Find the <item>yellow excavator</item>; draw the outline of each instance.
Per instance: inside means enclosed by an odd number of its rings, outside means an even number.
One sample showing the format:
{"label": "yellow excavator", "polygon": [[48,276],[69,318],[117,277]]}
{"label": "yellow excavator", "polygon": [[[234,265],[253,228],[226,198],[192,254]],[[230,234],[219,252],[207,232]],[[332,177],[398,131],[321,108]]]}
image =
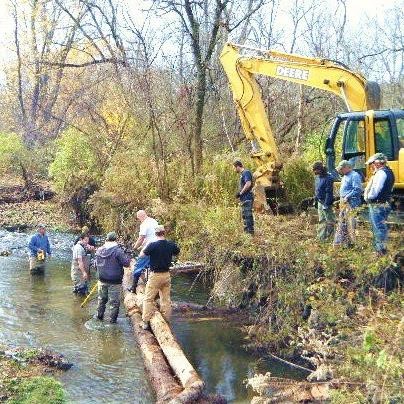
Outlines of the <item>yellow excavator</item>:
{"label": "yellow excavator", "polygon": [[365,163],[370,156],[380,151],[387,156],[389,165],[395,175],[396,181],[394,189],[394,196],[397,204],[402,206],[404,202],[404,109],[380,110],[380,88],[377,83],[367,81],[361,74],[351,71],[341,63],[325,59],[307,57],[270,50],[263,50],[241,45],[227,43],[221,52],[220,61],[228,78],[236,106],[246,138],[252,142],[252,157],[258,167],[254,173],[256,198],[259,206],[268,209],[267,201],[277,196],[281,188],[279,173],[282,167],[282,162],[278,149],[265,109],[260,87],[256,80],[255,75],[263,75],[331,92],[343,98],[349,112],[339,114],[335,119],[325,143],[324,148],[328,170],[334,173],[336,160],[348,159],[367,181],[371,173]]}

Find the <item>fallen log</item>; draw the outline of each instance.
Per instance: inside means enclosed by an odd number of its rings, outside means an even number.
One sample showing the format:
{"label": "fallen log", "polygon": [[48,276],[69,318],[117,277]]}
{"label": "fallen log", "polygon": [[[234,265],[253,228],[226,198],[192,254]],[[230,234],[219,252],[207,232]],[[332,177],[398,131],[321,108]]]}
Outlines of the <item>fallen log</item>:
{"label": "fallen log", "polygon": [[207,305],[203,305],[195,303],[177,301],[172,303],[172,309],[174,312],[187,313],[187,312],[194,313],[199,313],[205,315],[209,314],[210,315],[220,315],[225,316],[241,312],[236,308],[228,308],[216,307]]}
{"label": "fallen log", "polygon": [[141,314],[140,310],[137,306],[133,294],[125,291],[129,284],[128,279],[124,279],[123,288],[125,297],[124,304],[133,327],[134,335],[141,351],[147,373],[149,377],[150,383],[156,395],[156,403],[167,403],[171,402],[181,393],[183,389],[173,374],[159,345],[153,334],[140,328],[141,318]]}
{"label": "fallen log", "polygon": [[213,321],[221,319],[221,320],[230,322],[234,325],[243,325],[248,324],[250,320],[248,314],[248,313],[242,311],[237,308],[224,308],[185,302],[173,302],[172,305],[173,312],[176,314],[180,313],[182,318],[192,319],[196,321],[201,320],[208,321],[209,319]]}
{"label": "fallen log", "polygon": [[172,275],[179,274],[177,273],[190,274],[198,273],[204,268],[204,264],[196,262],[177,262],[177,263],[171,266],[170,270]]}
{"label": "fallen log", "polygon": [[131,284],[131,279],[130,270],[126,270],[123,283],[124,295],[124,303],[127,313],[131,320],[136,338],[139,344],[145,362],[145,366],[149,374],[151,383],[156,393],[157,402],[162,403],[168,402],[173,403],[202,403],[225,402],[224,398],[218,397],[208,397],[203,394],[204,383],[186,357],[171,331],[170,327],[158,311],[154,313],[151,319],[150,324],[153,334],[149,331],[140,329],[141,313],[143,298],[144,285],[138,285],[136,294],[130,293],[125,289]]}

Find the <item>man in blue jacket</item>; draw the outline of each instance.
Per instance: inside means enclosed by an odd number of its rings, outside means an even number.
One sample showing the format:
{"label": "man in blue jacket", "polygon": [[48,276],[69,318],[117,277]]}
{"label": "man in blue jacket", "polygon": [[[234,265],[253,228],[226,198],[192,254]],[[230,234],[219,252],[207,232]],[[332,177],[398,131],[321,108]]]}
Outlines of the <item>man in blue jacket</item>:
{"label": "man in blue jacket", "polygon": [[124,267],[129,267],[130,263],[130,257],[126,256],[122,249],[116,244],[117,236],[115,232],[111,232],[107,234],[106,241],[96,252],[96,263],[99,275],[98,288],[98,300],[97,317],[99,320],[103,320],[107,302],[109,299],[110,307],[110,323],[116,323],[119,312],[119,309],[121,297],[121,286],[124,273]]}
{"label": "man in blue jacket", "polygon": [[327,171],[322,162],[319,161],[314,163],[313,168],[313,172],[315,175],[315,200],[317,201],[319,222],[317,233],[317,238],[323,242],[329,240],[334,233],[335,217],[333,210],[333,177]]}
{"label": "man in blue jacket", "polygon": [[36,234],[31,237],[28,245],[29,251],[29,265],[31,274],[38,273],[43,273],[45,269],[46,260],[51,257],[51,250],[49,241],[48,237],[46,233],[46,226],[43,224],[38,225],[38,230]]}
{"label": "man in blue jacket", "polygon": [[356,210],[362,203],[362,177],[358,172],[354,171],[351,163],[346,160],[342,160],[335,169],[342,176],[340,190],[340,202],[339,206],[340,210],[337,226],[334,239],[334,247],[343,246],[350,247],[354,245],[357,219],[356,218]]}

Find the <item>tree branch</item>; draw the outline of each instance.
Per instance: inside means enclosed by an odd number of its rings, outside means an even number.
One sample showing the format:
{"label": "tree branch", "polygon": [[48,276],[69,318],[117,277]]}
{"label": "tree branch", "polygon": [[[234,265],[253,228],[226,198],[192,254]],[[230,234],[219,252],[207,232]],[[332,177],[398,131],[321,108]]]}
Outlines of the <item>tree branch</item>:
{"label": "tree branch", "polygon": [[105,59],[91,61],[82,63],[65,63],[55,62],[41,61],[38,63],[50,66],[65,68],[80,68],[95,65],[107,63],[116,64],[120,64],[124,66],[127,66],[127,61],[114,58],[103,58]]}

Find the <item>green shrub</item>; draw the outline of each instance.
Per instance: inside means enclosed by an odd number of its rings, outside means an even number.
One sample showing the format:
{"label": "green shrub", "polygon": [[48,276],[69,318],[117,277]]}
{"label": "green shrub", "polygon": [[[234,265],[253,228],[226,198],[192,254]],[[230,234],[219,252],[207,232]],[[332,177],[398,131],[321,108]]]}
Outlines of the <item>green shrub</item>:
{"label": "green shrub", "polygon": [[[364,397],[374,402],[401,402],[404,398],[402,387],[403,364],[402,357],[402,332],[403,328],[402,307],[394,302],[386,302],[376,311],[370,306],[364,317],[367,321],[367,325],[360,330],[360,334],[356,338],[361,337],[363,344],[349,344],[344,353],[342,360],[337,363],[336,376],[357,384],[353,386],[348,385],[338,393],[333,393],[333,402],[342,402],[343,397],[349,397],[353,395]],[[356,330],[351,333],[351,338],[355,338]]]}
{"label": "green shrub", "polygon": [[319,160],[324,160],[325,156],[324,152],[324,148],[326,136],[324,133],[315,132],[311,132],[306,135],[303,146],[303,157],[307,162],[312,163]]}
{"label": "green shrub", "polygon": [[296,206],[298,206],[300,202],[307,198],[312,197],[314,192],[313,189],[314,177],[311,168],[311,166],[306,159],[299,157],[287,160],[281,174],[281,178],[285,186],[287,194],[287,200]]}
{"label": "green shrub", "polygon": [[35,175],[39,170],[41,166],[41,161],[40,152],[38,149],[30,150],[25,145],[21,136],[13,133],[0,133],[0,175],[9,174],[18,175],[24,182],[26,188],[30,188],[34,179]]}
{"label": "green shrub", "polygon": [[[169,222],[173,220],[173,215],[169,211],[177,211],[177,207],[190,206],[200,218],[201,209],[213,207],[227,207],[236,205],[235,194],[237,190],[239,177],[233,170],[233,156],[221,155],[213,157],[206,157],[202,173],[196,177],[192,176],[186,160],[179,156],[168,161],[164,169],[161,162],[156,162],[147,151],[139,148],[135,151],[129,147],[115,155],[106,172],[99,191],[94,194],[90,202],[93,208],[92,214],[104,228],[115,228],[120,231],[133,232],[136,227],[136,219],[134,213],[139,209],[153,209],[157,204],[162,212],[155,212],[157,216],[162,215]],[[186,209],[178,214],[180,223],[182,214],[186,216],[191,213]],[[170,203],[170,209],[165,205]],[[165,192],[166,188],[170,192]]]}
{"label": "green shrub", "polygon": [[57,191],[69,194],[74,190],[80,189],[86,185],[97,181],[100,175],[99,158],[92,146],[91,141],[88,136],[73,128],[69,128],[64,132],[56,143],[56,153],[55,158],[49,168],[49,173]]}

